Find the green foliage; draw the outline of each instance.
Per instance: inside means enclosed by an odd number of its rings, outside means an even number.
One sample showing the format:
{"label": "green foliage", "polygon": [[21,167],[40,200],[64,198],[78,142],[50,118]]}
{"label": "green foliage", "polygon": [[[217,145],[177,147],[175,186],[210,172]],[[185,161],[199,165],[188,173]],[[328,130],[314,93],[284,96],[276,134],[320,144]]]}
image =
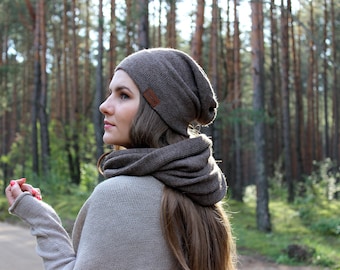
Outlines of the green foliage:
{"label": "green foliage", "polygon": [[[48,162],[50,167],[49,175],[38,175],[32,171],[32,156],[29,150],[29,137],[19,133],[17,133],[15,138],[8,153],[0,157],[0,161],[7,164],[13,168],[13,173],[11,179],[17,179],[22,177],[26,177],[27,181],[34,186],[38,187],[42,190],[43,194],[56,194],[60,193],[67,194],[71,194],[74,187],[70,177],[67,153],[65,149],[65,138],[58,128],[57,123],[52,121],[49,126],[51,155],[49,160],[42,160],[42,162]],[[92,191],[97,182],[98,176],[98,172],[96,166],[96,161],[93,157],[95,152],[94,133],[92,123],[86,125],[86,133],[89,136],[79,136],[80,159],[81,181],[80,185],[76,187],[81,192],[85,192]],[[10,179],[5,179],[0,176],[0,187],[3,189],[8,183]],[[62,127],[66,129],[67,127]]]}
{"label": "green foliage", "polygon": [[96,166],[92,164],[88,163],[83,163],[81,167],[81,182],[79,188],[80,190],[85,192],[93,190],[95,186],[97,183],[98,175],[98,171]]}
{"label": "green foliage", "polygon": [[[259,232],[256,227],[256,190],[254,186],[250,186],[246,188],[245,193],[244,202],[229,201],[229,209],[234,213],[231,221],[237,241],[237,245],[238,249],[241,254],[257,254],[265,256],[278,263],[295,265],[308,264],[320,265],[332,269],[339,269],[337,264],[340,260],[340,239],[339,235],[340,225],[340,201],[335,200],[329,201],[327,195],[327,173],[328,160],[322,164],[320,164],[313,177],[307,179],[305,196],[298,198],[294,204],[288,204],[286,201],[286,189],[279,184],[271,185],[270,194],[275,194],[271,198],[269,205],[273,230],[271,233],[267,233]],[[314,250],[311,254],[311,258],[304,262],[302,262],[287,255],[287,248],[293,245],[300,245],[305,247],[309,250]]]}
{"label": "green foliage", "polygon": [[311,225],[311,227],[313,230],[322,234],[329,235],[340,235],[340,218],[324,218],[326,219],[321,219],[315,223]]}

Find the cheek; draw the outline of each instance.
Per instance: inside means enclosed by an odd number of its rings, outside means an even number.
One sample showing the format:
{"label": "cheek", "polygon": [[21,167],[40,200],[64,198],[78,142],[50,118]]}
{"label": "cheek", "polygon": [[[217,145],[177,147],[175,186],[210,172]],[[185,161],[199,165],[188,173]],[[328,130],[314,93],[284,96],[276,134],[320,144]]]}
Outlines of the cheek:
{"label": "cheek", "polygon": [[127,110],[125,112],[126,121],[131,127],[132,122],[136,116],[138,109],[138,105],[134,104],[134,106],[132,106]]}

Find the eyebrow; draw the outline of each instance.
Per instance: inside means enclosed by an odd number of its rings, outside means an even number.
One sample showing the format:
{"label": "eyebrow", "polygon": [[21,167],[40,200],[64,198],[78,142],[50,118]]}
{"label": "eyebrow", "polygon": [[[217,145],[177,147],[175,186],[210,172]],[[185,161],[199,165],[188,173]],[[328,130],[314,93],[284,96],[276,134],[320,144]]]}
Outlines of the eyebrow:
{"label": "eyebrow", "polygon": [[[124,85],[119,85],[115,87],[115,92],[118,92],[124,90],[124,89],[128,91],[133,94],[133,91],[128,87]],[[113,92],[112,88],[110,87],[109,86],[108,91]]]}

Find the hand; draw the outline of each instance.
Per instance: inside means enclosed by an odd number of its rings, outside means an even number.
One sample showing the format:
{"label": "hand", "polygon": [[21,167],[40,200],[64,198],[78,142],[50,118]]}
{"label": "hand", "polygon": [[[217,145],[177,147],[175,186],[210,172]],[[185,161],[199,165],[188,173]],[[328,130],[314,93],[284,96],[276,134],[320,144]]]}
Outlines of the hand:
{"label": "hand", "polygon": [[40,189],[36,188],[35,189],[32,185],[26,184],[26,178],[20,178],[22,179],[15,180],[11,180],[9,185],[8,186],[5,191],[6,192],[6,196],[10,206],[11,206],[19,195],[24,192],[27,191],[34,197],[38,199],[38,200],[42,200]]}

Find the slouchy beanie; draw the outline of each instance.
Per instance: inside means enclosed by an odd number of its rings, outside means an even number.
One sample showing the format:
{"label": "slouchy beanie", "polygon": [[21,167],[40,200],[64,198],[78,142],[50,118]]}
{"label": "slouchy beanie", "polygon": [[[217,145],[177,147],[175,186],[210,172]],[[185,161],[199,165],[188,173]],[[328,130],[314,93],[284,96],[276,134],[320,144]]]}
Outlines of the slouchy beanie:
{"label": "slouchy beanie", "polygon": [[159,115],[168,126],[180,134],[188,137],[188,127],[190,123],[195,122],[204,126],[208,125],[215,119],[218,105],[214,91],[205,72],[189,55],[179,50],[166,48],[156,48],[154,49],[145,49],[132,54],[126,58],[117,66],[116,70],[124,70],[133,80],[148,103]]}

